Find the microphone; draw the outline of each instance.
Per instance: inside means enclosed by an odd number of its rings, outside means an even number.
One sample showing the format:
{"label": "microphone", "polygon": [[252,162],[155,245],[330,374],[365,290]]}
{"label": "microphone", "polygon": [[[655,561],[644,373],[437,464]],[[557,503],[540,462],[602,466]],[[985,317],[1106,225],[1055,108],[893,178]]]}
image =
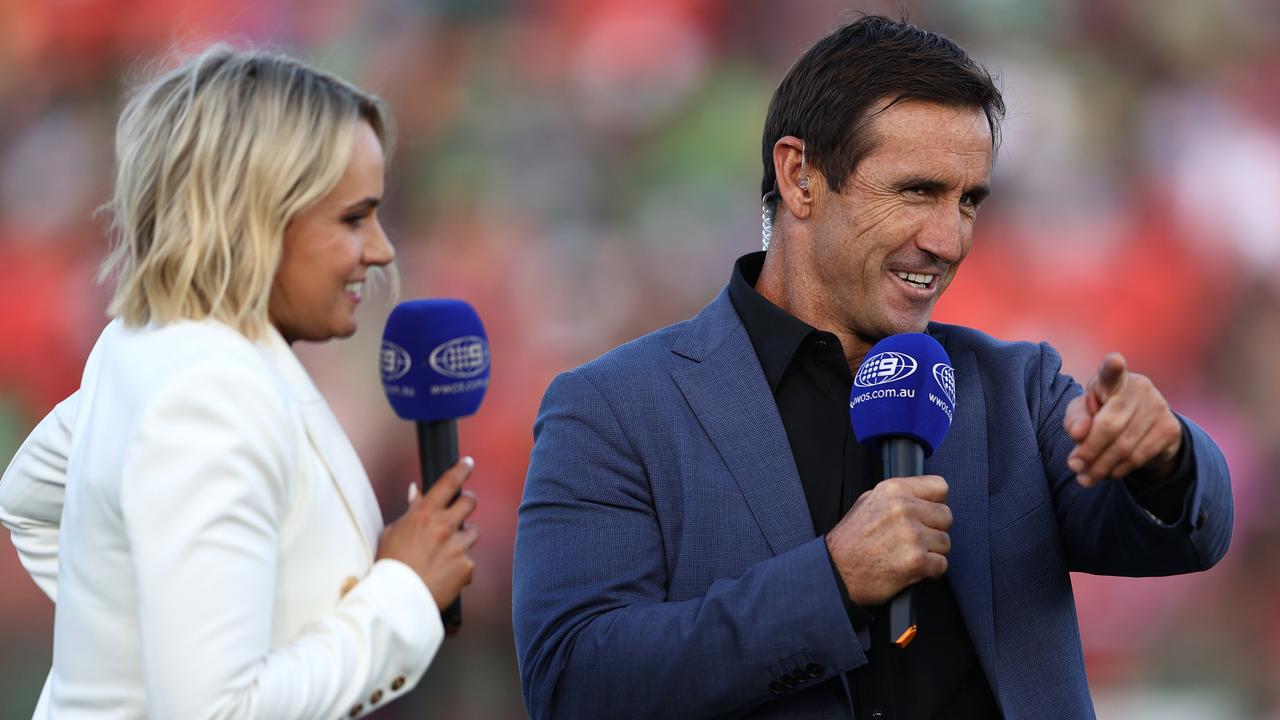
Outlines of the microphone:
{"label": "microphone", "polygon": [[[381,345],[380,366],[383,388],[393,409],[400,418],[416,423],[423,493],[427,491],[445,471],[459,460],[456,418],[476,413],[489,383],[490,357],[487,335],[476,311],[464,301],[452,299],[419,299],[399,303],[388,316]],[[456,634],[461,624],[461,597],[440,613],[448,635]]]}
{"label": "microphone", "polygon": [[[850,418],[858,441],[874,449],[878,445],[882,455],[884,479],[922,475],[925,456],[930,456],[941,443],[950,427],[956,400],[954,370],[945,351],[939,343],[926,333],[889,335],[872,347],[857,372],[850,398]],[[890,637],[893,645],[905,649],[918,633],[910,588],[905,588],[891,600],[889,613]]]}

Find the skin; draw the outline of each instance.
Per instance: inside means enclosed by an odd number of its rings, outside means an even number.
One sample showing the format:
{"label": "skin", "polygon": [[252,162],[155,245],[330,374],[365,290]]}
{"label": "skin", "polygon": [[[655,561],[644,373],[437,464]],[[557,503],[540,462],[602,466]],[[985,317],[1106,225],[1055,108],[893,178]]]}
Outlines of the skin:
{"label": "skin", "polygon": [[[289,344],[302,339],[317,343],[356,332],[356,312],[363,288],[352,293],[350,283],[364,283],[370,267],[389,265],[395,254],[375,214],[382,197],[385,160],[381,144],[369,123],[362,121],[356,126],[352,154],[343,176],[328,194],[293,218],[285,230],[282,256],[269,299],[269,320]],[[476,508],[475,494],[460,489],[475,465],[468,456],[448,470],[424,496],[417,493],[417,484],[411,484],[408,510],[397,520],[386,527],[379,540],[377,559],[392,558],[409,566],[421,577],[439,608],[447,607],[471,581],[475,565],[467,553],[480,537],[477,528],[464,521]]]}
{"label": "skin", "polygon": [[[834,332],[840,339],[851,367],[856,367],[872,344],[888,334],[924,331],[936,301],[947,288],[969,250],[978,207],[988,194],[992,153],[991,133],[981,110],[952,108],[916,101],[902,101],[880,112],[869,128],[878,141],[844,182],[842,192],[834,192],[816,167],[801,168],[804,142],[791,136],[780,139],[774,149],[781,200],[777,231],[785,241],[767,256],[757,287],[760,293],[808,324]],[[895,274],[898,270],[934,276],[925,288],[912,287]],[[808,176],[809,190],[800,188],[799,176]]]}
{"label": "skin", "polygon": [[[803,140],[789,136],[779,139],[772,150],[780,197],[774,237],[756,288],[763,296],[806,323],[839,336],[851,371],[855,373],[872,344],[890,334],[924,332],[934,307],[971,248],[978,209],[988,194],[993,153],[991,132],[983,111],[914,100],[891,103],[887,98],[874,107],[870,128],[875,144],[836,192],[818,169],[806,164]],[[948,485],[939,475],[887,479],[862,495],[825,541],[852,600],[864,606],[881,605],[910,584],[946,573],[952,515],[946,504]],[[1181,427],[1166,401],[1147,377],[1128,371],[1122,357],[1111,353],[1065,414],[1065,429],[1078,446],[1067,461],[1085,487],[1144,468],[1168,475],[1181,443]],[[931,276],[920,287],[900,278],[899,271]]]}
{"label": "skin", "polygon": [[477,501],[473,493],[460,489],[474,469],[474,459],[465,457],[444,473],[425,494],[419,494],[416,483],[409,486],[409,506],[400,518],[385,529],[379,541],[377,559],[390,558],[404,562],[421,577],[439,608],[446,608],[457,598],[464,586],[471,584],[475,564],[467,553],[479,539],[479,529],[464,520],[474,511]]}
{"label": "skin", "polygon": [[1077,445],[1068,458],[1068,465],[1076,474],[1077,481],[1086,488],[1108,479],[1121,478],[1142,467],[1160,478],[1168,478],[1176,468],[1176,461],[1182,439],[1181,425],[1160,392],[1149,378],[1141,374],[1128,371],[1124,357],[1118,353],[1109,353],[1104,359],[1096,372],[1086,385],[1084,393],[1069,403],[1064,419],[1064,428]]}
{"label": "skin", "polygon": [[[357,329],[355,311],[362,298],[363,288],[370,267],[387,266],[394,258],[394,252],[375,213],[382,197],[385,161],[381,144],[370,125],[364,121],[357,123],[350,162],[342,177],[330,192],[310,207],[298,213],[287,226],[284,234],[282,256],[269,299],[268,310],[270,321],[289,343],[301,340],[316,342],[351,336]],[[354,293],[349,290],[349,283],[360,283],[360,289]]]}

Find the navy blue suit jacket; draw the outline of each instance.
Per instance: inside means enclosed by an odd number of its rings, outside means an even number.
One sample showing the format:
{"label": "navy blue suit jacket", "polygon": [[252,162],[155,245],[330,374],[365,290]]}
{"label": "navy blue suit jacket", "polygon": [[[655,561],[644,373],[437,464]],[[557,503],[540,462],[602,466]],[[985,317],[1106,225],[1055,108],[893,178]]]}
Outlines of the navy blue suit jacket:
{"label": "navy blue suit jacket", "polygon": [[[535,427],[536,440],[519,514],[514,571],[513,618],[525,703],[533,718],[851,717],[846,686],[824,682],[868,661],[868,653],[846,615],[824,541],[815,535],[785,430],[754,350],[726,292],[694,318],[638,339],[555,379],[545,396]],[[1048,344],[1007,343],[959,326],[931,324],[929,331],[945,347],[955,367],[958,396],[953,426],[925,469],[947,479],[954,522],[947,575],[982,666],[1006,718],[1093,717],[1068,572],[1142,576],[1182,573],[1210,568],[1227,550],[1233,519],[1228,473],[1222,453],[1203,431],[1189,421],[1197,480],[1181,521],[1169,527],[1138,507],[1121,481],[1082,489],[1064,463],[1074,445],[1063,430],[1064,409],[1082,388],[1060,372],[1060,358]],[[779,695],[777,681],[785,676],[807,678]]]}

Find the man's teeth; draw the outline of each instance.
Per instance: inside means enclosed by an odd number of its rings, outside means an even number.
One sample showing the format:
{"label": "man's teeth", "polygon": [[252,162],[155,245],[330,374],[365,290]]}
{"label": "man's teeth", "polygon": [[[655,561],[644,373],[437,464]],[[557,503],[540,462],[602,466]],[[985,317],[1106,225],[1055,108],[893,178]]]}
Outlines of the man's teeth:
{"label": "man's teeth", "polygon": [[345,284],[345,292],[358,296],[362,296],[364,284],[363,280],[358,282],[353,282]]}
{"label": "man's teeth", "polygon": [[896,272],[896,275],[901,279],[916,287],[923,289],[927,287],[933,281],[936,276],[931,274],[925,274],[902,272]]}

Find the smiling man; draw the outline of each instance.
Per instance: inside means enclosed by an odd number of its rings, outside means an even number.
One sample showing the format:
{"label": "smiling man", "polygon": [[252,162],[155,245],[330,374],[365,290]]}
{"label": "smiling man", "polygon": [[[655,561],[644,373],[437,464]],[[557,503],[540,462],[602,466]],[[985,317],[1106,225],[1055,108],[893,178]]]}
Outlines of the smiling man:
{"label": "smiling man", "polygon": [[[541,408],[517,534],[513,611],[525,702],[533,718],[722,717],[837,718],[1076,718],[1093,716],[1068,572],[1162,575],[1206,569],[1225,554],[1233,525],[1230,486],[1223,454],[1202,430],[1172,411],[1155,386],[1111,353],[1084,387],[1060,372],[1060,357],[1048,344],[1004,343],[972,329],[929,322],[932,309],[970,252],[978,210],[987,195],[1003,102],[988,73],[943,36],[872,15],[839,29],[807,51],[781,82],[769,107],[763,138],[765,251],[740,257],[723,292],[695,318],[637,340],[555,379]],[[958,398],[951,432],[919,476],[882,481],[880,462],[857,442],[847,416],[852,380],[871,345],[888,335],[927,331],[944,346],[954,365]],[[884,604],[912,586],[920,635],[904,649],[890,644]]]}

